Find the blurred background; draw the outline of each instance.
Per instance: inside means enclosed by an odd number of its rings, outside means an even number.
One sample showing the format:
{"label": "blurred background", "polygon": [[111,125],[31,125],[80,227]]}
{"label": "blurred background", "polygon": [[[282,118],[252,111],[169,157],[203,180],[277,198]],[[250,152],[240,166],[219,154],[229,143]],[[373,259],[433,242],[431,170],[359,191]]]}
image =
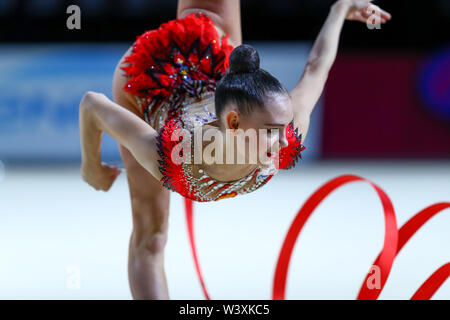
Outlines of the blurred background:
{"label": "blurred background", "polygon": [[[116,64],[138,35],[176,17],[177,0],[98,0],[94,1],[32,0],[0,0],[0,299],[130,299],[126,270],[128,241],[131,230],[131,213],[125,171],[108,193],[98,192],[83,182],[79,174],[80,148],[78,125],[78,105],[87,90],[102,92],[111,98],[112,77]],[[196,204],[196,236],[207,284],[211,282],[212,299],[269,299],[275,262],[286,231],[299,208],[314,191],[327,181],[342,174],[355,174],[375,182],[392,198],[399,227],[421,209],[435,202],[450,201],[450,6],[449,0],[409,1],[380,0],[373,2],[392,14],[393,19],[379,29],[370,29],[362,22],[346,21],[341,35],[338,55],[329,75],[322,97],[314,109],[302,159],[292,171],[282,172],[267,186],[251,194],[211,204]],[[319,207],[302,234],[292,259],[287,299],[354,299],[360,284],[382,246],[383,232],[382,209],[374,191],[364,184],[356,183],[338,191]],[[262,67],[277,77],[291,90],[301,76],[310,49],[334,1],[326,0],[241,0],[243,40],[259,50]],[[419,232],[397,259],[381,299],[409,299],[422,282],[436,269],[450,260],[450,211],[446,209]],[[182,200],[178,194],[172,193],[169,239],[166,256],[166,270],[171,297],[175,299],[203,299],[189,251]],[[123,167],[116,142],[104,133],[102,145],[102,160]],[[74,3],[81,8],[81,29],[68,30],[66,8]],[[448,280],[433,298],[450,299],[450,285]],[[273,197],[280,200],[265,204]]]}

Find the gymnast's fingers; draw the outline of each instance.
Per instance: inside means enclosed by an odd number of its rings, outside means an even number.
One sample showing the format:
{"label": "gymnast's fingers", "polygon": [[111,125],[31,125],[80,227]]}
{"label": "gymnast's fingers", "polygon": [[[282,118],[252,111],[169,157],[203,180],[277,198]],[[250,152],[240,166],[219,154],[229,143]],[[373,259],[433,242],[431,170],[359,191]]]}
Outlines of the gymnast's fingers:
{"label": "gymnast's fingers", "polygon": [[361,11],[362,16],[368,18],[375,14],[379,16],[380,20],[384,21],[389,20],[391,19],[391,15],[386,11],[380,8],[379,6],[371,4],[366,9],[362,10]]}

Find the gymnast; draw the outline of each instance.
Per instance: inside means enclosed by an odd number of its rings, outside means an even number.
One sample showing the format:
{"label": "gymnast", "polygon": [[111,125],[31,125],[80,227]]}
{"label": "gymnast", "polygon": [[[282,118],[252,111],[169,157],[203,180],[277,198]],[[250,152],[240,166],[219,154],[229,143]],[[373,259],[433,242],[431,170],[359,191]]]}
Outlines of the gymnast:
{"label": "gymnast", "polygon": [[128,275],[131,293],[134,299],[169,299],[168,288],[164,268],[164,250],[167,240],[170,191],[174,191],[191,200],[204,202],[221,200],[252,192],[266,184],[279,169],[291,169],[301,157],[312,111],[321,95],[330,69],[336,57],[340,33],[345,19],[365,22],[374,12],[378,13],[380,23],[384,23],[392,17],[368,0],[338,0],[331,6],[329,14],[314,43],[299,81],[290,92],[267,71],[260,68],[258,52],[252,47],[242,43],[240,0],[179,0],[176,18],[138,36],[117,64],[113,78],[113,102],[101,93],[89,91],[82,98],[79,110],[79,122],[82,159],[80,172],[83,180],[97,190],[108,191],[121,171],[118,167],[101,162],[101,141],[103,132],[116,139],[127,176],[131,205],[133,227],[129,242]]}

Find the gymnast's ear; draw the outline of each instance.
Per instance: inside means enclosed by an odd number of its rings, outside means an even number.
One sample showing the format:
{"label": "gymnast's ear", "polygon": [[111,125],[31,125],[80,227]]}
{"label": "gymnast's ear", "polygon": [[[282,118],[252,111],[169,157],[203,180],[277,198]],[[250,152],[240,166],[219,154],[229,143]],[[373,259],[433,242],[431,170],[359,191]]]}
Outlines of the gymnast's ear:
{"label": "gymnast's ear", "polygon": [[226,119],[227,127],[234,130],[239,128],[240,121],[239,116],[234,110],[232,110],[226,114]]}

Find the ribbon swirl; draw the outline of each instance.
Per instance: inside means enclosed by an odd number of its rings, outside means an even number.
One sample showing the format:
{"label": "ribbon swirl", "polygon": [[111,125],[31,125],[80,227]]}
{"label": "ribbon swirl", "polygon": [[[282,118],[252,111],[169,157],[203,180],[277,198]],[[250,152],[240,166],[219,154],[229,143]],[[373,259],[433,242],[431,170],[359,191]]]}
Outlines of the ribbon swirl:
{"label": "ribbon swirl", "polygon": [[[276,266],[273,283],[272,300],[285,300],[287,273],[293,249],[303,227],[318,205],[332,192],[347,183],[361,181],[369,183],[376,191],[382,203],[385,223],[385,232],[383,248],[370,269],[376,266],[380,273],[380,287],[370,288],[367,284],[371,276],[369,272],[364,280],[357,297],[358,300],[374,300],[378,298],[382,291],[389,275],[395,258],[403,247],[416,232],[430,219],[435,215],[445,209],[450,208],[450,202],[443,202],[430,205],[416,214],[398,230],[395,212],[391,200],[381,188],[369,180],[355,175],[343,175],[330,180],[314,192],[301,207],[289,228],[282,246]],[[426,280],[411,298],[413,300],[429,300],[450,275],[450,262],[440,267]],[[207,300],[211,300],[200,268],[194,236],[193,211],[193,204],[190,199],[184,198],[189,238],[197,275],[200,281],[203,292]]]}

